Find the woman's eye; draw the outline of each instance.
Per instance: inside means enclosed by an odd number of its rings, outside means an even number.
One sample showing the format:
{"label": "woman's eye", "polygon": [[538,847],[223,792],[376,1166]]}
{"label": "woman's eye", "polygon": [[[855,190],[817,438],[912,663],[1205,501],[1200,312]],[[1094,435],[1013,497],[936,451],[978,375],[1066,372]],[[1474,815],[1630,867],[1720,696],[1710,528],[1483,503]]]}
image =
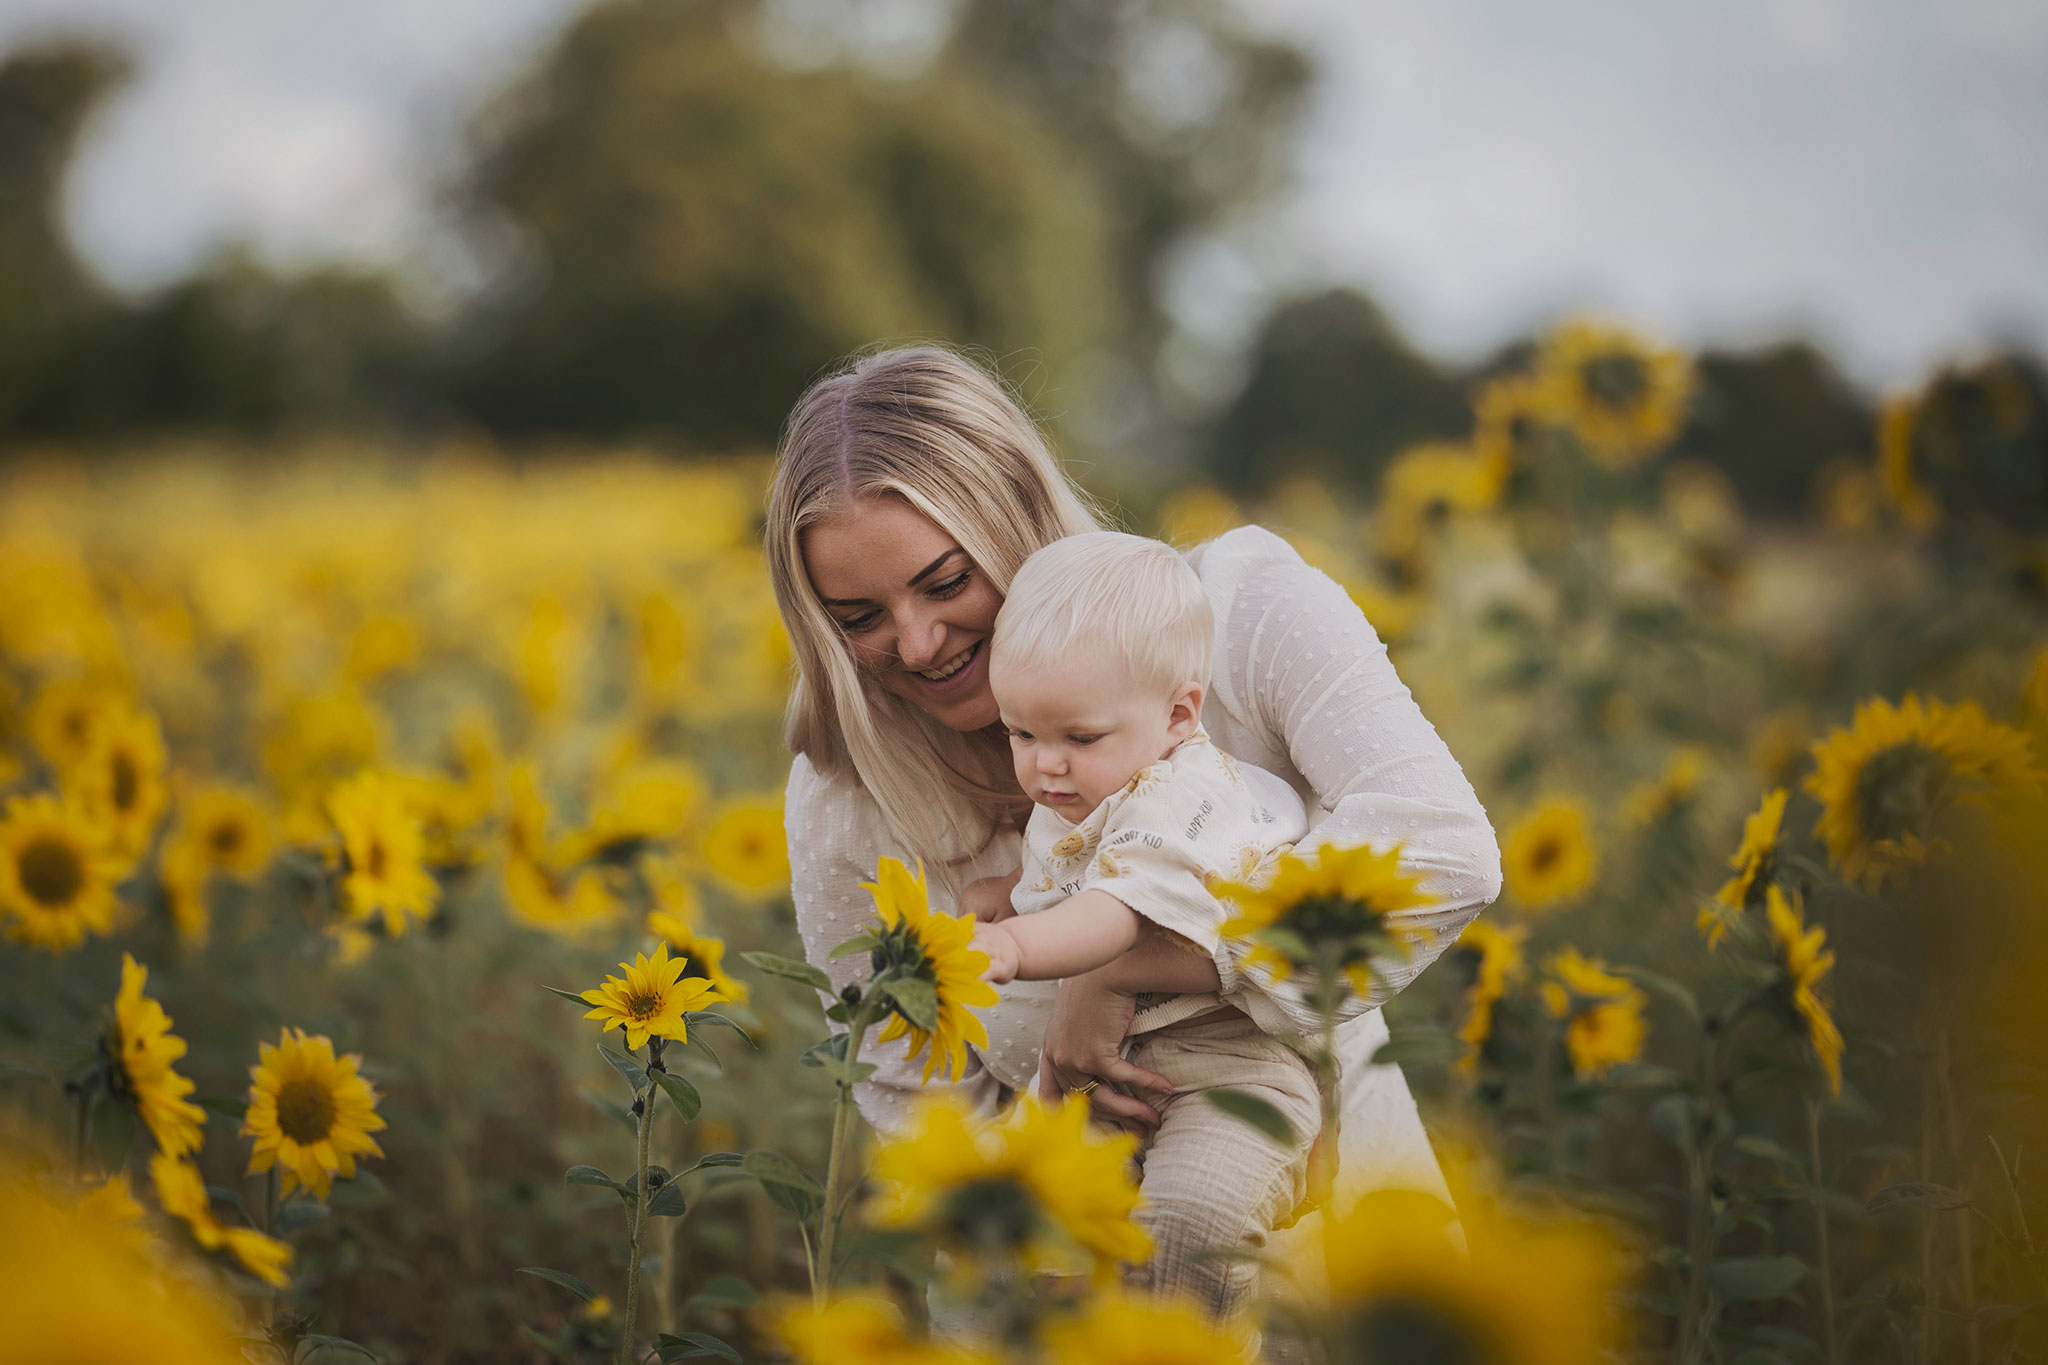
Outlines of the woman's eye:
{"label": "woman's eye", "polygon": [[930,591],[930,595],[941,599],[950,598],[959,594],[968,584],[971,578],[971,571],[965,571],[953,578],[935,586]]}
{"label": "woman's eye", "polygon": [[879,621],[879,613],[869,612],[856,617],[840,619],[839,624],[842,630],[852,633],[861,633],[870,629]]}

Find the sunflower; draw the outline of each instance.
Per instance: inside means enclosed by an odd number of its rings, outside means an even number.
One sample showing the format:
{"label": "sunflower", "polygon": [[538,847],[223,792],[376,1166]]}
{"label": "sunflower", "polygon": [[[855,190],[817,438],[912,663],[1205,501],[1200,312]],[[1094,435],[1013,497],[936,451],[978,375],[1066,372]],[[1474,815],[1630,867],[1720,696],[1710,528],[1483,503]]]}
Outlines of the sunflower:
{"label": "sunflower", "polygon": [[1693,385],[1692,367],[1681,353],[1656,347],[1624,330],[1578,319],[1560,326],[1541,344],[1535,372],[1552,416],[1571,430],[1594,460],[1612,469],[1626,469],[1657,453],[1677,435],[1683,424]]}
{"label": "sunflower", "polygon": [[359,1054],[337,1057],[329,1038],[287,1027],[276,1045],[260,1044],[242,1134],[255,1138],[248,1170],[253,1173],[280,1167],[284,1194],[303,1184],[324,1201],[335,1174],[352,1179],[357,1155],[384,1156],[371,1134],[387,1126],[376,1110],[378,1092],[358,1074]]}
{"label": "sunflower", "polygon": [[[593,801],[594,814],[589,829],[566,839],[562,860],[572,862],[630,852],[643,845],[670,842],[687,833],[701,807],[706,783],[692,766],[669,759],[641,759],[606,779]],[[781,833],[778,813],[774,835],[780,848]]]}
{"label": "sunflower", "polygon": [[77,805],[46,794],[9,799],[0,822],[0,926],[7,938],[60,952],[74,947],[89,933],[106,934],[112,931],[117,904],[114,889],[120,874],[119,860],[106,849],[104,830]]}
{"label": "sunflower", "polygon": [[270,858],[274,840],[269,813],[257,799],[245,791],[221,784],[207,784],[195,788],[182,800],[178,831],[174,838],[194,845],[207,865],[237,878],[251,878],[262,870]]}
{"label": "sunflower", "polygon": [[425,919],[434,913],[440,894],[439,885],[423,865],[424,840],[421,821],[406,802],[403,786],[388,776],[370,770],[339,784],[329,793],[326,803],[329,815],[341,838],[345,872],[341,881],[347,919],[368,920],[381,912],[387,934],[396,938],[404,933],[410,915]]}
{"label": "sunflower", "polygon": [[687,1042],[685,1012],[724,1000],[708,979],[684,977],[687,961],[670,957],[667,943],[662,943],[652,958],[637,953],[633,964],[620,963],[624,977],[608,977],[601,986],[582,992],[580,998],[594,1007],[583,1017],[604,1020],[601,1033],[616,1028],[623,1030],[628,1050],[642,1047],[651,1036]]}
{"label": "sunflower", "polygon": [[1775,876],[1781,848],[1780,831],[1789,793],[1780,786],[1765,795],[1758,810],[1746,819],[1740,846],[1728,861],[1735,874],[1715,894],[1719,907],[1705,907],[1698,913],[1698,928],[1707,937],[1710,949],[1718,947],[1727,930],[1729,918],[1760,902]]}
{"label": "sunflower", "polygon": [[1251,941],[1244,965],[1265,967],[1277,979],[1285,979],[1297,970],[1317,970],[1327,962],[1342,974],[1361,997],[1373,994],[1373,963],[1393,953],[1405,952],[1415,932],[1390,921],[1400,911],[1433,904],[1438,898],[1420,888],[1421,876],[1402,871],[1398,843],[1379,853],[1365,845],[1347,848],[1325,843],[1306,856],[1290,850],[1279,858],[1269,881],[1262,886],[1241,882],[1222,881],[1213,890],[1232,904],[1236,914],[1221,927],[1223,936]]}
{"label": "sunflower", "polygon": [[910,1020],[892,1000],[892,1015],[876,1038],[881,1043],[908,1036],[907,1061],[928,1049],[923,1078],[927,1082],[943,1062],[956,1082],[964,1072],[968,1044],[986,1048],[988,1039],[984,1023],[969,1007],[997,1004],[998,992],[980,976],[988,967],[988,956],[970,947],[975,921],[932,910],[921,862],[915,875],[899,860],[885,855],[879,862],[876,882],[861,884],[872,894],[880,924],[880,941],[869,955],[877,975],[888,972],[919,978],[932,985],[936,999],[935,1026],[929,1031]]}
{"label": "sunflower", "polygon": [[1326,1221],[1319,1242],[1306,1242],[1296,1254],[1295,1281],[1306,1287],[1300,1312],[1321,1333],[1341,1344],[1339,1358],[1376,1361],[1457,1361],[1467,1365],[1577,1365],[1606,1358],[1621,1342],[1611,1296],[1623,1286],[1622,1265],[1611,1238],[1591,1223],[1533,1220],[1467,1211],[1468,1254],[1453,1239],[1451,1209],[1430,1195],[1404,1190],[1381,1190],[1361,1198],[1345,1215]]}
{"label": "sunflower", "polygon": [[128,705],[126,693],[104,684],[78,678],[49,683],[36,695],[29,714],[29,731],[48,764],[58,772],[68,772],[85,759],[100,728]]}
{"label": "sunflower", "polygon": [[25,1170],[0,1164],[0,1321],[6,1324],[0,1357],[12,1362],[114,1361],[144,1357],[153,1365],[243,1365],[235,1324],[224,1311],[226,1305],[169,1278],[130,1225],[113,1226],[96,1209],[54,1198]]}
{"label": "sunflower", "polygon": [[787,1348],[796,1365],[995,1365],[997,1358],[962,1345],[921,1340],[910,1335],[896,1306],[879,1297],[851,1296],[831,1299],[822,1305],[792,1299],[772,1313],[771,1331]]}
{"label": "sunflower", "polygon": [[781,805],[775,801],[740,801],[727,803],[705,831],[699,851],[706,866],[725,886],[750,897],[772,894],[787,886],[790,876]]}
{"label": "sunflower", "polygon": [[279,1290],[290,1287],[285,1269],[294,1257],[291,1246],[254,1228],[224,1225],[216,1218],[200,1171],[191,1161],[160,1152],[151,1158],[150,1169],[159,1204],[165,1212],[182,1220],[196,1243],[206,1251],[228,1250],[245,1269]]}
{"label": "sunflower", "polygon": [[1609,972],[1600,958],[1586,958],[1569,946],[1551,958],[1545,966],[1555,979],[1542,983],[1542,993],[1547,1008],[1554,1018],[1567,1019],[1566,1044],[1578,1077],[1603,1075],[1617,1064],[1636,1060],[1641,1054],[1648,1027],[1644,1015],[1646,998],[1632,981]]}
{"label": "sunflower", "polygon": [[1803,1023],[1816,1056],[1827,1076],[1831,1093],[1840,1094],[1842,1081],[1840,1058],[1846,1044],[1826,1002],[1817,993],[1816,986],[1835,964],[1834,952],[1823,950],[1824,928],[1805,929],[1798,901],[1789,902],[1776,885],[1767,888],[1766,909],[1778,954],[1789,1005]]}
{"label": "sunflower", "polygon": [[1521,975],[1526,970],[1521,948],[1529,930],[1523,924],[1500,929],[1484,918],[1470,922],[1449,954],[1453,959],[1468,958],[1473,980],[1466,993],[1467,1015],[1457,1034],[1467,1050],[1455,1065],[1462,1074],[1470,1075],[1477,1067],[1480,1051],[1491,1035],[1493,1006],[1505,993],[1509,981]]}
{"label": "sunflower", "polygon": [[1978,703],[1923,702],[1910,692],[1896,708],[1880,697],[1857,706],[1850,729],[1837,729],[1813,746],[1816,767],[1804,787],[1821,802],[1823,811],[1812,832],[1827,844],[1830,860],[1850,880],[1875,891],[1892,871],[1922,861],[1931,850],[1936,818],[1955,803],[1983,801],[1995,795],[2030,796],[2038,794],[2042,776],[2033,763],[2026,735],[2013,727],[1990,721]]}
{"label": "sunflower", "polygon": [[1527,911],[1539,911],[1575,897],[1593,882],[1597,865],[1597,852],[1590,838],[1585,807],[1574,799],[1551,798],[1509,830],[1504,851],[1505,883]]}
{"label": "sunflower", "polygon": [[1920,478],[1915,466],[1915,442],[1919,405],[1912,397],[1889,398],[1881,407],[1878,435],[1878,470],[1881,487],[1903,523],[1914,530],[1924,530],[1934,525],[1940,516],[1940,508]]}
{"label": "sunflower", "polygon": [[204,1111],[186,1098],[196,1089],[193,1082],[179,1074],[173,1064],[188,1051],[186,1042],[170,1032],[172,1022],[156,1000],[143,994],[148,970],[124,953],[122,967],[122,983],[114,1006],[114,1021],[106,1045],[117,1061],[116,1091],[135,1106],[161,1150],[175,1158],[198,1149],[203,1137]]}
{"label": "sunflower", "polygon": [[506,900],[516,920],[564,938],[575,939],[616,918],[621,906],[599,870],[587,868],[569,875],[515,853],[509,853],[505,869]]}
{"label": "sunflower", "polygon": [[1406,449],[1389,464],[1383,474],[1377,513],[1380,552],[1403,560],[1421,548],[1427,537],[1459,515],[1486,511],[1498,504],[1507,467],[1476,455],[1466,446],[1434,441]]}
{"label": "sunflower", "polygon": [[1245,1326],[1212,1323],[1202,1309],[1192,1302],[1108,1295],[1091,1298],[1077,1315],[1049,1323],[1042,1334],[1050,1365],[1215,1365],[1254,1360],[1252,1334]]}
{"label": "sunflower", "polygon": [[1528,463],[1528,455],[1548,412],[1542,385],[1526,374],[1512,374],[1487,382],[1474,402],[1474,427],[1471,444],[1475,457],[1492,468],[1502,480]]}
{"label": "sunflower", "polygon": [[1658,777],[1635,787],[1624,800],[1622,810],[1625,823],[1637,827],[1657,824],[1669,819],[1690,805],[1695,797],[1706,770],[1706,753],[1697,746],[1683,746],[1674,752]]}
{"label": "sunflower", "polygon": [[87,813],[107,830],[111,849],[130,863],[148,847],[168,797],[164,777],[166,753],[158,720],[144,711],[125,707],[112,711],[95,727],[84,757],[66,773],[67,785],[73,787]]}
{"label": "sunflower", "polygon": [[699,932],[690,920],[667,911],[657,910],[646,915],[645,930],[663,940],[680,959],[688,963],[683,979],[703,979],[725,1000],[738,1004],[747,1003],[749,987],[723,970],[722,961],[727,946],[721,939]]}
{"label": "sunflower", "polygon": [[872,1173],[884,1188],[874,1216],[886,1226],[914,1228],[965,1258],[995,1250],[1018,1256],[1032,1268],[1073,1270],[1086,1261],[1101,1275],[1117,1265],[1142,1262],[1151,1252],[1150,1236],[1132,1218],[1140,1197],[1129,1168],[1138,1140],[1131,1134],[1097,1135],[1088,1128],[1088,1105],[1075,1102],[1048,1107],[1031,1098],[1019,1103],[1006,1121],[979,1120],[953,1098],[934,1095],[921,1103],[904,1135],[884,1143],[877,1152]]}

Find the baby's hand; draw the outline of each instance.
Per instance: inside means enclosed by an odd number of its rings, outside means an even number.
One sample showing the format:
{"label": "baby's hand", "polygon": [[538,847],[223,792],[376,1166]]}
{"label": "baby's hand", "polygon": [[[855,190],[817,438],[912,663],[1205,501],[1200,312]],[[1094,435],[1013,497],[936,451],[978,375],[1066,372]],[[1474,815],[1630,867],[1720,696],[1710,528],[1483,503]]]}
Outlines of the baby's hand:
{"label": "baby's hand", "polygon": [[999,925],[989,925],[975,928],[970,947],[987,955],[991,965],[982,973],[982,979],[998,985],[1010,983],[1015,977],[1020,965],[1020,956],[1015,939]]}
{"label": "baby's hand", "polygon": [[1018,873],[982,878],[968,884],[960,898],[961,911],[984,923],[990,923],[1011,917],[1015,912],[1010,899],[1011,893],[1021,874],[1021,868]]}

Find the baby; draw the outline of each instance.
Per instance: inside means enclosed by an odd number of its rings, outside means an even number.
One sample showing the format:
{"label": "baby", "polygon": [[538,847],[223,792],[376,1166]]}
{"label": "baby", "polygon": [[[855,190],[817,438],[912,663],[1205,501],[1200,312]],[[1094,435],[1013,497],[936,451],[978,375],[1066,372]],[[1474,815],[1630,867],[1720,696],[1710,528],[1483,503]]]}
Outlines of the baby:
{"label": "baby", "polygon": [[[1235,761],[1211,742],[1200,724],[1214,637],[1210,608],[1196,575],[1169,545],[1136,537],[1099,531],[1062,539],[1032,555],[1012,582],[990,643],[990,684],[1011,742],[1017,780],[1034,803],[1018,875],[975,882],[962,901],[980,920],[974,946],[989,955],[991,982],[1048,981],[1105,967],[1150,931],[1214,959],[1222,988],[1208,995],[1140,995],[1127,1046],[1129,1060],[1174,1082],[1143,1150],[1146,1204],[1157,1247],[1147,1273],[1154,1291],[1194,1293],[1223,1316],[1239,1309],[1257,1274],[1253,1263],[1203,1254],[1215,1248],[1257,1251],[1304,1194],[1308,1150],[1321,1121],[1312,1071],[1294,1051],[1253,1023],[1257,987],[1240,976],[1218,930],[1232,912],[1210,889],[1218,880],[1250,877],[1307,832],[1303,804],[1282,779]],[[1206,1101],[1204,1090],[1246,1091],[1276,1106],[1293,1128],[1294,1142],[1278,1145]]]}

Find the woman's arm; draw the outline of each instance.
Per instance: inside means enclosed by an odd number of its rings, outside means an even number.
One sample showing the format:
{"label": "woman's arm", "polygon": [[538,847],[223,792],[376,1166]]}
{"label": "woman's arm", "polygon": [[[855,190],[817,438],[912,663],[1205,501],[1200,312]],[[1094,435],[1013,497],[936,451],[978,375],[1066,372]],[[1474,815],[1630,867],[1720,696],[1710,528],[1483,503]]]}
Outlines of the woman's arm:
{"label": "woman's arm", "polygon": [[[1429,932],[1406,960],[1387,965],[1385,985],[1369,998],[1348,1000],[1343,1017],[1360,1015],[1415,978],[1500,893],[1500,854],[1492,826],[1462,770],[1392,667],[1383,644],[1347,593],[1272,534],[1254,529],[1232,534],[1245,539],[1242,578],[1218,631],[1227,674],[1220,689],[1233,713],[1289,755],[1328,813],[1305,843],[1385,846],[1401,843],[1403,863],[1428,874],[1425,886],[1439,898],[1432,905],[1399,913],[1395,918]],[[1319,1017],[1289,981],[1266,991],[1299,1027],[1313,1026]]]}
{"label": "woman's arm", "polygon": [[[792,898],[807,960],[828,974],[836,990],[867,978],[870,969],[863,953],[828,961],[830,949],[863,930],[874,917],[873,901],[860,883],[873,880],[879,859],[886,850],[878,833],[879,813],[861,806],[864,796],[848,787],[821,779],[806,759],[799,757],[793,764],[785,798],[785,826],[792,871]],[[876,1063],[878,1070],[854,1087],[856,1100],[865,1119],[882,1134],[899,1133],[909,1121],[912,1102],[920,1092],[936,1093],[949,1087],[942,1074],[922,1084],[922,1064],[912,1064],[893,1046],[865,1051],[862,1060]],[[967,1071],[953,1087],[971,1106],[993,1111],[998,1081],[971,1054]]]}

